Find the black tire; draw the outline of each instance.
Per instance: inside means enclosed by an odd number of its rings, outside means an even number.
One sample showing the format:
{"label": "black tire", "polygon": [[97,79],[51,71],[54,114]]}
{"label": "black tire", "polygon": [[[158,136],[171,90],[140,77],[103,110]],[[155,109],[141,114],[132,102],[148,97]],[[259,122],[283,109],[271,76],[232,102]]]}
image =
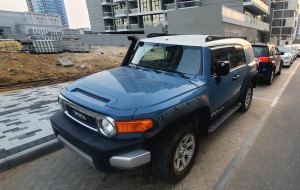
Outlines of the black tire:
{"label": "black tire", "polygon": [[268,77],[266,82],[269,86],[270,85],[273,83],[274,75],[275,75],[274,72],[275,74],[274,69],[272,69],[272,71],[270,75]]}
{"label": "black tire", "polygon": [[283,65],[282,60],[280,63],[280,67],[278,73],[276,74],[280,75],[281,74],[281,70]]}
{"label": "black tire", "polygon": [[[241,97],[241,107],[239,109],[240,112],[246,112],[249,108],[251,104],[253,95],[253,86],[251,82],[250,82],[244,90]],[[251,94],[250,95],[250,101],[246,98],[248,98],[247,94],[248,96],[249,90]]]}
{"label": "black tire", "polygon": [[[154,146],[152,153],[152,171],[155,176],[160,179],[169,183],[175,183],[180,181],[188,174],[192,167],[196,158],[199,146],[199,132],[193,124],[184,124],[181,126],[176,128],[166,135],[161,138]],[[175,162],[176,164],[180,158],[181,159],[185,159],[187,155],[182,156],[181,158],[178,155],[177,148],[179,151],[179,146],[185,137],[191,135],[194,137],[194,146],[193,153],[189,161],[186,166],[180,171],[176,170]],[[180,166],[183,166],[183,162],[180,160],[179,163]],[[189,145],[186,150],[192,147]],[[177,155],[177,160],[175,159],[175,155]],[[191,142],[190,140],[186,142]],[[181,151],[184,152],[186,151]]]}

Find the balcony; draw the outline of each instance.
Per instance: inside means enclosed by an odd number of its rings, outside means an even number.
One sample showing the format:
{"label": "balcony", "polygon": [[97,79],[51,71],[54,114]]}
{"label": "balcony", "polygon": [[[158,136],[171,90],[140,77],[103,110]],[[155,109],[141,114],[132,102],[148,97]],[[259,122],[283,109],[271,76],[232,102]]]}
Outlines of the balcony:
{"label": "balcony", "polygon": [[171,10],[175,9],[175,3],[171,3],[169,4],[165,4],[165,9],[167,10]]}
{"label": "balcony", "polygon": [[114,26],[105,26],[105,32],[110,32],[115,31],[115,30]]}
{"label": "balcony", "polygon": [[116,26],[117,30],[118,31],[128,31],[129,28],[128,25],[118,25]]}
{"label": "balcony", "polygon": [[113,16],[112,12],[103,12],[103,19],[112,19],[113,17]]}
{"label": "balcony", "polygon": [[167,25],[167,21],[150,21],[148,22],[144,22],[144,28],[157,27],[166,27]]}
{"label": "balcony", "polygon": [[137,8],[133,8],[135,9],[131,9],[129,10],[130,14],[134,14],[139,13],[139,9]]}
{"label": "balcony", "polygon": [[127,16],[128,12],[127,13],[127,9],[118,9],[120,10],[116,10],[115,13],[115,17],[123,17]]}
{"label": "balcony", "polygon": [[269,15],[269,6],[261,0],[243,0],[243,6],[248,8],[262,15]]}
{"label": "balcony", "polygon": [[116,3],[125,2],[125,0],[113,0],[113,3]]}
{"label": "balcony", "polygon": [[244,14],[226,7],[224,6],[222,6],[222,21],[225,22],[229,23],[243,26],[267,32],[269,32],[269,24],[257,19]]}
{"label": "balcony", "polygon": [[101,0],[101,5],[112,5],[113,4],[112,0]]}
{"label": "balcony", "polygon": [[179,10],[181,8],[198,7],[202,6],[202,0],[198,0],[196,1],[192,1],[178,2],[178,6]]}

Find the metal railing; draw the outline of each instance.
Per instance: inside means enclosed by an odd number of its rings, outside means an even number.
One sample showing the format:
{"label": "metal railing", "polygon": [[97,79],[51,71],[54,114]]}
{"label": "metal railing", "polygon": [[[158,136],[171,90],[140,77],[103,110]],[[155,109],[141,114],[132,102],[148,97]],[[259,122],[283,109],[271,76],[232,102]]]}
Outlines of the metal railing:
{"label": "metal railing", "polygon": [[269,7],[266,3],[261,0],[243,0],[243,2],[253,2],[257,4],[267,12],[268,12],[269,8]]}
{"label": "metal railing", "polygon": [[224,6],[222,6],[222,15],[234,19],[252,24],[264,27],[265,28],[269,28],[269,24],[257,19],[244,14],[237,11],[231,9]]}
{"label": "metal railing", "polygon": [[191,1],[179,2],[178,4],[178,8],[184,8],[193,7],[197,7],[202,6],[202,0],[199,0],[195,1]]}
{"label": "metal railing", "polygon": [[127,26],[129,25],[118,25],[116,26],[117,30],[126,29],[130,28]]}
{"label": "metal railing", "polygon": [[111,30],[109,31],[114,30],[115,30],[114,26],[105,26],[105,30]]}
{"label": "metal railing", "polygon": [[130,29],[134,29],[132,30],[136,29],[140,29],[139,24],[130,24]]}
{"label": "metal railing", "polygon": [[140,12],[139,11],[139,9],[137,8],[133,8],[135,9],[130,9],[130,13],[132,14]]}
{"label": "metal railing", "polygon": [[144,22],[144,26],[145,28],[154,27],[163,26],[161,27],[166,26],[167,26],[167,21],[147,21],[149,22]]}
{"label": "metal railing", "polygon": [[103,17],[113,17],[113,16],[112,12],[103,12]]}
{"label": "metal railing", "polygon": [[120,15],[127,14],[127,9],[120,9],[115,11],[115,15]]}
{"label": "metal railing", "polygon": [[101,0],[101,3],[112,3],[112,0]]}

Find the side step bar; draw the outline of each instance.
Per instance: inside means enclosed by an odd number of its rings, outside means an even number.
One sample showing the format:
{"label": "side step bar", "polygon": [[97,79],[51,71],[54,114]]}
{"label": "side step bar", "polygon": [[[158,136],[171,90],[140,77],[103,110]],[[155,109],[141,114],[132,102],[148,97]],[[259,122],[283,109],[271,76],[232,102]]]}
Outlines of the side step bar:
{"label": "side step bar", "polygon": [[241,107],[241,103],[237,103],[236,105],[233,105],[230,109],[217,119],[210,124],[209,127],[208,133],[210,133],[217,129],[221,124],[235,112]]}

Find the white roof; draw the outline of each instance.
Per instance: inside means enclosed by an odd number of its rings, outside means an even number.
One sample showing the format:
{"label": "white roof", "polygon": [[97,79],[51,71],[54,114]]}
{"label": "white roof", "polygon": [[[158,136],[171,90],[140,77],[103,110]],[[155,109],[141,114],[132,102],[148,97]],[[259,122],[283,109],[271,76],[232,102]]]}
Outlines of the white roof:
{"label": "white roof", "polygon": [[182,45],[191,46],[206,46],[206,47],[210,46],[223,45],[234,44],[247,45],[251,45],[249,42],[240,38],[232,38],[219,40],[215,40],[210,42],[205,42],[206,38],[210,35],[174,35],[172,36],[163,36],[150,38],[146,38],[141,40],[143,42],[155,43],[168,44]]}

